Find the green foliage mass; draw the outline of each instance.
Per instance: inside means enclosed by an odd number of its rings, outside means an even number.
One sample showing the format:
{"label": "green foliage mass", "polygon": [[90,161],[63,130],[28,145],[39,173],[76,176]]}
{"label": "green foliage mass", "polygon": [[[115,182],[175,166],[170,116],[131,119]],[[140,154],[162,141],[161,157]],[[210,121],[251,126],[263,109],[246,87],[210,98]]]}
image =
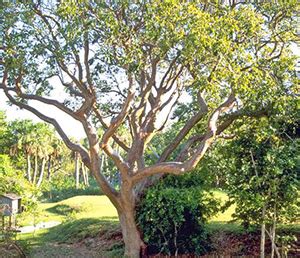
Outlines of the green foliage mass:
{"label": "green foliage mass", "polygon": [[206,230],[205,224],[209,218],[217,213],[220,204],[218,200],[214,199],[212,194],[204,191],[203,179],[195,172],[188,175],[179,177],[169,176],[158,184],[152,187],[147,191],[138,208],[137,213],[137,218],[138,224],[142,231],[144,240],[148,245],[148,253],[159,253],[173,255],[183,253],[195,253],[199,255],[208,252],[211,248],[208,234]]}
{"label": "green foliage mass", "polygon": [[[208,4],[201,1],[149,1],[133,3],[127,0],[114,2],[80,1],[65,1],[59,4],[42,2],[37,5],[30,3],[6,4],[1,12],[5,20],[3,25],[6,49],[4,56],[5,65],[9,71],[9,84],[13,85],[19,71],[23,70],[23,80],[22,85],[24,93],[48,96],[55,88],[47,78],[54,77],[61,77],[58,66],[73,67],[75,62],[80,61],[79,53],[83,50],[86,42],[92,51],[86,64],[91,72],[91,80],[97,92],[97,103],[104,111],[109,109],[119,110],[121,103],[108,92],[118,89],[114,78],[118,74],[123,74],[125,70],[134,73],[139,80],[142,71],[150,70],[152,60],[159,60],[157,67],[158,73],[162,73],[177,55],[176,65],[186,67],[193,78],[185,78],[185,90],[194,100],[199,89],[208,91],[207,102],[210,107],[215,107],[232,89],[237,94],[247,110],[252,110],[272,104],[273,97],[285,95],[287,86],[293,91],[297,82],[294,69],[296,61],[288,46],[297,38],[297,18],[296,13],[300,8],[293,0],[286,3],[252,3],[233,6]],[[65,87],[70,96],[64,100],[64,104],[72,109],[79,107],[82,100],[72,93],[72,87]]]}
{"label": "green foliage mass", "polygon": [[[237,207],[233,217],[242,222],[244,226],[259,225],[263,222],[268,224],[272,224],[275,215],[277,223],[282,223],[284,224],[294,222],[299,218],[299,195],[300,191],[299,164],[299,127],[295,113],[291,111],[288,116],[280,116],[278,112],[277,119],[263,118],[247,126],[240,126],[233,129],[232,132],[237,132],[236,137],[229,141],[220,140],[222,143],[215,146],[213,151],[206,157],[202,171],[207,174],[207,177],[212,185],[216,187],[216,181],[220,181],[217,186],[227,190],[230,200],[227,205],[234,203]],[[264,206],[266,209],[265,219],[261,214]]]}
{"label": "green foliage mass", "polygon": [[266,217],[264,222],[271,223],[275,212],[276,220],[281,223],[294,222],[299,216],[300,212],[299,193],[300,182],[299,173],[299,139],[284,138],[276,133],[277,130],[273,128],[274,132],[270,135],[261,133],[262,134],[253,135],[246,133],[236,140],[231,143],[232,155],[231,161],[233,162],[233,166],[229,173],[228,182],[229,195],[236,203],[237,207],[235,217],[242,220],[246,225],[262,222],[262,209],[265,205],[267,211]]}
{"label": "green foliage mass", "polygon": [[8,193],[14,193],[22,197],[22,204],[24,207],[26,212],[29,213],[33,212],[36,208],[37,202],[37,196],[38,192],[23,176],[22,172],[14,168],[10,159],[7,155],[0,154],[0,195]]}

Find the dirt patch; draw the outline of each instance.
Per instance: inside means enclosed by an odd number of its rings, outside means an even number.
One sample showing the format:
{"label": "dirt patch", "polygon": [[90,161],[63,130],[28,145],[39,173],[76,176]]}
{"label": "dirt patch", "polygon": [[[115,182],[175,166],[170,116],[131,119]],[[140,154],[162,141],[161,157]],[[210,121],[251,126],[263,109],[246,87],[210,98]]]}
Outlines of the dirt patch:
{"label": "dirt patch", "polygon": [[18,258],[25,257],[25,255],[23,251],[15,242],[11,241],[12,242],[0,242],[0,257],[11,258]]}
{"label": "dirt patch", "polygon": [[109,250],[114,246],[123,244],[122,239],[122,235],[121,231],[101,231],[98,236],[93,238],[91,237],[86,238],[77,243],[73,244],[76,246],[83,246],[88,247],[92,249],[96,249],[100,248],[103,250]]}

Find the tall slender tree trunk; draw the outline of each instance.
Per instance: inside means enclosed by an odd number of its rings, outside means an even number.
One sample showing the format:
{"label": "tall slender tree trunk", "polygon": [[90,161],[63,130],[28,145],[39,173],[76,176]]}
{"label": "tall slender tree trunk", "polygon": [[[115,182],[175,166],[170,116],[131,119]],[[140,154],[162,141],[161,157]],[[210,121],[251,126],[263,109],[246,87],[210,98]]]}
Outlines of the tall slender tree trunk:
{"label": "tall slender tree trunk", "polygon": [[79,189],[79,171],[80,173],[79,168],[79,156],[77,152],[75,154],[75,175],[76,189]]}
{"label": "tall slender tree trunk", "polygon": [[266,204],[264,204],[262,211],[262,216],[261,233],[260,250],[260,258],[264,258],[265,256],[265,229],[266,231],[265,224],[265,218],[266,208]]}
{"label": "tall slender tree trunk", "polygon": [[85,166],[85,171],[87,183],[87,186],[90,186],[89,181],[89,171]]}
{"label": "tall slender tree trunk", "polygon": [[47,172],[47,179],[50,183],[51,179],[51,154],[48,159]]}
{"label": "tall slender tree trunk", "polygon": [[37,187],[41,187],[39,186],[41,185],[43,180],[45,167],[46,161],[46,160],[43,156],[42,161],[40,173],[39,179],[37,183]]}
{"label": "tall slender tree trunk", "polygon": [[[49,155],[47,169],[47,178],[48,182],[51,182],[51,155]],[[50,184],[49,197],[49,199],[52,199],[52,191],[51,187],[52,188]]]}
{"label": "tall slender tree trunk", "polygon": [[32,181],[31,174],[31,155],[29,154],[28,153],[26,157],[27,161],[27,178],[30,183]]}
{"label": "tall slender tree trunk", "polygon": [[39,155],[35,154],[34,165],[34,169],[33,180],[32,181],[34,185],[36,183],[36,179],[38,171],[38,156]]}
{"label": "tall slender tree trunk", "polygon": [[274,254],[276,253],[277,257],[281,257],[279,253],[278,249],[276,245],[276,234],[277,218],[277,206],[275,202],[274,207],[273,223],[272,228],[270,233],[271,237],[270,235],[272,245],[271,252],[271,258],[274,258]]}
{"label": "tall slender tree trunk", "polygon": [[87,186],[86,174],[85,169],[83,162],[81,162],[81,171],[84,183],[85,186]]}
{"label": "tall slender tree trunk", "polygon": [[85,183],[86,186],[89,186],[89,178],[88,171],[83,162],[82,163],[82,170]]}

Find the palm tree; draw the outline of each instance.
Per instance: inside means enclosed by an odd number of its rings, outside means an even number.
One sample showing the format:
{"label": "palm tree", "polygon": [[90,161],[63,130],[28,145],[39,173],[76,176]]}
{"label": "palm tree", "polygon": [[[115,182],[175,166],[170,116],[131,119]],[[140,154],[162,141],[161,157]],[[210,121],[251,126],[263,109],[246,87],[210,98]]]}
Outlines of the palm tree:
{"label": "palm tree", "polygon": [[35,149],[35,145],[36,137],[33,133],[34,131],[34,124],[29,120],[16,120],[10,123],[10,155],[12,156],[21,155],[25,155],[26,161],[26,176],[29,182],[32,182],[31,169],[31,157],[33,154]]}

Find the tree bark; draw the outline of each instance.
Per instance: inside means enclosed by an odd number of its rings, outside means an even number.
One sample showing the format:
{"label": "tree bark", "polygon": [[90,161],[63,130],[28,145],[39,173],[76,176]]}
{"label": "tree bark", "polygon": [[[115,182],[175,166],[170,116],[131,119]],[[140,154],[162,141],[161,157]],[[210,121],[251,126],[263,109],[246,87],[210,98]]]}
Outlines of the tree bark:
{"label": "tree bark", "polygon": [[141,236],[136,224],[135,217],[135,196],[134,191],[130,183],[124,182],[122,186],[120,200],[120,207],[118,211],[119,218],[122,230],[123,239],[125,244],[125,257],[136,258],[140,257],[142,252],[144,249],[145,245],[142,240]]}
{"label": "tree bark", "polygon": [[140,233],[137,227],[135,220],[135,215],[134,209],[128,207],[121,210],[123,211],[118,212],[122,231],[123,238],[125,246],[125,257],[135,258],[139,258],[141,254],[141,252],[145,245],[144,244],[141,238]]}
{"label": "tree bark", "polygon": [[89,181],[89,171],[85,166],[85,171],[87,183],[87,186],[90,186]]}
{"label": "tree bark", "polygon": [[34,165],[34,169],[33,180],[32,181],[34,185],[36,183],[36,179],[38,170],[38,155],[36,154],[35,153],[34,162],[35,160]]}
{"label": "tree bark", "polygon": [[31,174],[31,158],[30,154],[27,154],[26,158],[27,160],[27,178],[30,183],[32,181]]}
{"label": "tree bark", "polygon": [[42,161],[40,174],[39,179],[37,183],[37,187],[41,187],[39,186],[41,185],[43,180],[45,167],[46,161],[46,159],[44,158],[42,158]]}
{"label": "tree bark", "polygon": [[87,175],[85,167],[83,162],[81,162],[81,170],[83,178],[84,184],[86,186],[88,186]]}
{"label": "tree bark", "polygon": [[51,155],[50,155],[48,160],[47,173],[47,179],[50,183],[51,179]]}
{"label": "tree bark", "polygon": [[272,228],[270,234],[271,241],[272,245],[271,252],[271,258],[274,258],[274,254],[276,253],[277,257],[281,257],[279,253],[278,249],[276,245],[276,233],[277,217],[277,207],[275,202],[274,208],[273,223]]}

